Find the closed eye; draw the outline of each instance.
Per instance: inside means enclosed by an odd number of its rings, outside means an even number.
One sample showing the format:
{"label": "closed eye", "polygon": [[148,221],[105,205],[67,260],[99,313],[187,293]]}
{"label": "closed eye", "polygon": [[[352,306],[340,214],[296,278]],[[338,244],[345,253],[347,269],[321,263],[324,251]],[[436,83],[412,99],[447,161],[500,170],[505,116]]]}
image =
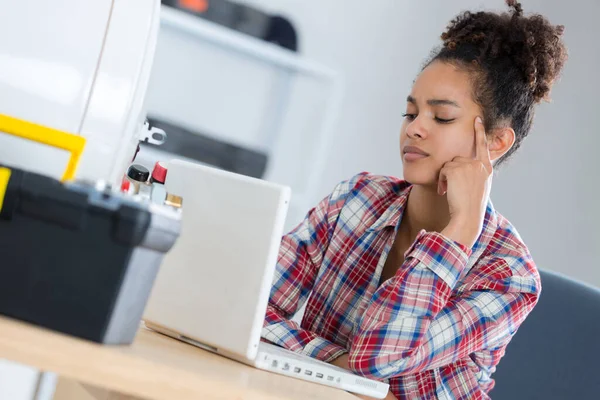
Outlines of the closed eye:
{"label": "closed eye", "polygon": [[[435,117],[435,121],[441,124],[447,124],[451,123],[455,121],[455,119],[446,119]],[[402,117],[405,118],[410,121],[414,121],[416,119],[417,115],[417,114],[404,113],[403,115],[402,113]]]}
{"label": "closed eye", "polygon": [[436,117],[435,118],[436,122],[443,124],[448,124],[456,120],[454,119],[444,119]]}

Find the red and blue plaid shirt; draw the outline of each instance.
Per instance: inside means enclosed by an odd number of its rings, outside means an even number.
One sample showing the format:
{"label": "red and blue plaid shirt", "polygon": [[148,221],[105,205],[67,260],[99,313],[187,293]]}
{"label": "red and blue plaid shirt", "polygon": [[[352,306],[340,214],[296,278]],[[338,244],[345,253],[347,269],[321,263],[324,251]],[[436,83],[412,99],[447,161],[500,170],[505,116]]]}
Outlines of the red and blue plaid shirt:
{"label": "red and blue plaid shirt", "polygon": [[[421,231],[405,255],[405,260],[392,278],[379,285],[382,269],[397,232],[411,187],[406,181],[363,173],[337,185],[332,193],[311,210],[300,225],[283,237],[262,335],[264,339],[293,351],[327,362],[349,352],[349,367],[359,375],[389,382],[392,393],[400,399],[486,399],[494,384],[492,375],[513,335],[537,302],[541,289],[539,274],[529,253],[514,227],[494,210],[490,201],[485,216],[483,230],[474,247],[468,249],[438,233]],[[306,310],[300,325],[290,319],[306,302]]]}

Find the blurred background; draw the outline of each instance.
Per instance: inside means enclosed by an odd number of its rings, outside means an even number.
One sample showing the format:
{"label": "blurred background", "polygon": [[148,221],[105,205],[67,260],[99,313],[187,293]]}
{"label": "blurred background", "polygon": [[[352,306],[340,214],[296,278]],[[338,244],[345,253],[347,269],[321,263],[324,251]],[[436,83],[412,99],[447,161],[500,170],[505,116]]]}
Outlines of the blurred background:
{"label": "blurred background", "polygon": [[[285,230],[291,230],[337,183],[362,171],[403,177],[399,149],[399,133],[407,94],[429,53],[441,44],[439,37],[450,20],[463,10],[507,10],[504,0],[485,1],[319,0],[160,0],[160,25],[154,63],[148,62],[156,31],[156,3],[139,0],[76,2],[4,1],[4,34],[0,36],[0,83],[4,113],[86,136],[89,144],[82,169],[94,177],[123,174],[115,160],[130,160],[128,151],[137,145],[137,124],[143,124],[142,100],[146,79],[152,69],[145,102],[150,124],[167,132],[167,141],[159,146],[144,142],[135,161],[150,167],[157,161],[181,158],[291,186],[293,193]],[[595,0],[562,1],[554,0],[523,0],[525,13],[540,13],[556,24],[564,24],[569,57],[560,81],[553,87],[551,103],[539,105],[532,131],[517,154],[496,173],[492,193],[495,208],[517,227],[540,269],[561,273],[600,289],[600,270],[596,252],[600,242],[600,212],[597,204],[600,193],[597,116],[600,105],[600,45],[599,2]],[[580,377],[593,392],[592,382],[582,371],[592,374],[598,361],[592,345],[598,329],[593,319],[598,307],[580,286],[571,286],[570,293],[558,285],[530,333],[511,345],[517,358],[503,370],[521,375],[522,381],[504,378],[505,387],[518,388],[531,383],[554,389],[553,378],[575,399],[570,391]],[[0,359],[0,399],[43,398],[34,389],[41,382],[38,371]],[[36,148],[25,160],[22,148],[0,134],[0,159],[10,165],[29,164],[32,159],[53,175],[60,175],[68,156],[55,149]],[[540,374],[538,366],[563,367]],[[38,151],[53,151],[47,160],[39,157]],[[94,90],[83,77],[94,77]],[[27,19],[13,19],[11,15],[27,15]],[[532,374],[522,374],[523,364]],[[552,285],[543,284],[551,295]],[[542,354],[537,360],[529,354]]]}
{"label": "blurred background", "polygon": [[[150,163],[172,154],[292,186],[293,198],[286,229],[290,229],[338,182],[362,171],[402,177],[398,138],[406,96],[426,57],[440,43],[439,36],[449,21],[462,10],[504,9],[504,2],[462,1],[446,2],[327,0],[312,2],[296,0],[246,0],[235,3],[193,0],[163,0],[159,41],[147,98],[149,119],[169,132],[168,143],[162,148],[145,146],[139,156]],[[557,24],[563,24],[570,57],[561,80],[554,86],[551,103],[539,106],[533,130],[516,156],[497,172],[492,195],[496,208],[518,228],[540,268],[559,272],[600,287],[600,272],[595,252],[600,242],[600,212],[596,206],[600,192],[597,172],[600,166],[596,153],[600,145],[596,119],[600,102],[600,79],[596,71],[600,58],[600,47],[594,42],[600,31],[596,18],[600,13],[600,3],[590,0],[579,0],[575,8],[571,2],[531,0],[523,2],[525,12],[539,12]]]}

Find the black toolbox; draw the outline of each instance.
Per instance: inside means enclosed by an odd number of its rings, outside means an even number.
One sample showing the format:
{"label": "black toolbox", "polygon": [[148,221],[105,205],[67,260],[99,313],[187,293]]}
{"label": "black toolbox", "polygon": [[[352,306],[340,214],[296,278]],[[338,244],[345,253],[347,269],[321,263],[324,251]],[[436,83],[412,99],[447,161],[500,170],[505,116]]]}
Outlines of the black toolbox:
{"label": "black toolbox", "polygon": [[62,183],[54,179],[18,169],[0,165],[0,314],[100,343],[113,344],[127,344],[132,342],[138,329],[145,306],[164,254],[173,246],[180,232],[180,210],[171,207],[158,205],[91,184],[79,183]]}

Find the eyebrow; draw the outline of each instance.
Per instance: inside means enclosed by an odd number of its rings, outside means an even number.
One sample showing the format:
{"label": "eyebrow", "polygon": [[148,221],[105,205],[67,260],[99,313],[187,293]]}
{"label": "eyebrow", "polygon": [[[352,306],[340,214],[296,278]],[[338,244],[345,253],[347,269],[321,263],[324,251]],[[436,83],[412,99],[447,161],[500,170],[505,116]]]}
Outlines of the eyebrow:
{"label": "eyebrow", "polygon": [[[443,99],[431,99],[426,102],[431,106],[435,106],[444,105],[452,106],[458,108],[460,108],[459,104],[451,100]],[[411,103],[416,105],[416,101],[415,98],[409,95],[407,98],[407,102]]]}

